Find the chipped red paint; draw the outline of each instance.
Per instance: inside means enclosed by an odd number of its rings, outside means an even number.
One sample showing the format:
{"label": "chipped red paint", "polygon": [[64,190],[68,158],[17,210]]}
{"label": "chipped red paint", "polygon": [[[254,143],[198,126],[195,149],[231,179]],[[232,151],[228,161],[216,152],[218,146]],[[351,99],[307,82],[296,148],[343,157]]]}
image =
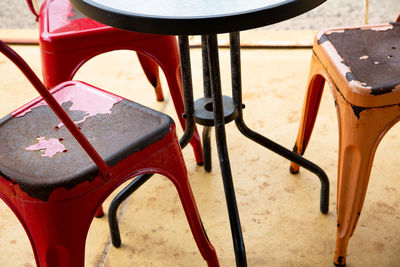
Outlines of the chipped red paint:
{"label": "chipped red paint", "polygon": [[[73,121],[76,123],[80,123],[84,122],[87,118],[101,114],[111,114],[111,109],[114,104],[120,102],[123,98],[113,95],[105,95],[101,92],[98,91],[85,89],[85,94],[80,94],[80,88],[78,84],[73,86],[65,87],[64,89],[56,92],[53,95],[59,104],[62,105],[65,103],[70,102],[73,104],[69,109],[71,111],[84,111],[85,113],[84,117],[77,121]],[[12,114],[16,117],[20,117],[30,112],[35,108],[47,105],[47,104],[43,99],[30,108],[16,114]],[[63,126],[63,122],[56,126],[59,127]],[[103,97],[94,97],[99,94]]]}
{"label": "chipped red paint", "polygon": [[33,151],[40,150],[40,151],[44,150],[44,152],[41,157],[52,157],[58,153],[62,152],[65,150],[65,146],[58,140],[60,139],[52,138],[46,139],[46,137],[38,137],[38,143],[31,146],[25,148],[26,150]]}

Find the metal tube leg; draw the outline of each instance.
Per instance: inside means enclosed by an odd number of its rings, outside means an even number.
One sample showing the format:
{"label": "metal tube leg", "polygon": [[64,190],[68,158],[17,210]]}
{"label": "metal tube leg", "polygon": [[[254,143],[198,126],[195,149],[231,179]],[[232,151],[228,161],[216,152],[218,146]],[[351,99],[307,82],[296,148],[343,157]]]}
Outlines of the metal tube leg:
{"label": "metal tube leg", "polygon": [[184,101],[185,111],[184,117],[186,120],[186,128],[183,136],[181,137],[180,142],[181,148],[184,148],[190,141],[194,133],[195,125],[193,116],[194,112],[194,106],[193,93],[192,82],[191,67],[189,46],[188,35],[182,35],[178,37],[179,45],[180,56],[182,79],[182,84]]}
{"label": "metal tube leg", "polygon": [[[211,93],[210,74],[209,69],[208,54],[206,36],[202,34],[201,41],[202,53],[203,75],[203,79],[204,97],[211,98]],[[204,167],[205,171],[210,172],[212,168],[211,157],[211,144],[210,139],[211,127],[204,126],[202,135],[203,149],[203,153]]]}
{"label": "metal tube leg", "polygon": [[207,35],[207,46],[210,71],[212,95],[217,148],[218,152],[224,187],[230,223],[237,266],[247,266],[245,249],[235,195],[227,147],[226,140],[224,117],[222,99],[221,85],[219,67],[218,52],[217,37],[215,33],[211,35]]}
{"label": "metal tube leg", "polygon": [[212,168],[211,147],[210,136],[212,128],[207,126],[204,126],[202,134],[203,150],[203,156],[204,164],[204,168],[206,172],[211,172]]}
{"label": "metal tube leg", "polygon": [[119,207],[122,203],[125,200],[142,185],[154,174],[146,174],[139,176],[135,179],[118,194],[113,200],[110,205],[108,212],[108,218],[110,230],[112,244],[116,247],[120,247],[121,243],[120,233],[119,228],[117,217],[117,211]]}
{"label": "metal tube leg", "polygon": [[[189,50],[188,37],[186,36],[179,36],[179,42],[181,57],[182,75],[182,79],[185,110],[186,114],[184,114],[186,121],[186,127],[185,132],[180,141],[181,148],[184,148],[190,141],[194,132],[195,124],[194,125],[193,115],[194,111],[193,96]],[[117,217],[117,211],[122,202],[148,180],[153,174],[146,174],[140,176],[133,181],[114,198],[109,208],[109,212],[108,216],[112,242],[115,247],[119,247],[121,244],[120,234]]]}
{"label": "metal tube leg", "polygon": [[230,34],[231,42],[231,51],[232,73],[232,85],[233,99],[238,111],[238,116],[235,121],[237,127],[241,133],[250,139],[276,153],[302,166],[317,175],[321,183],[320,196],[320,211],[323,213],[327,213],[329,209],[329,181],[327,176],[323,170],[318,166],[297,154],[274,142],[252,130],[247,127],[243,120],[242,101],[241,76],[240,71],[240,46],[239,33],[235,32]]}

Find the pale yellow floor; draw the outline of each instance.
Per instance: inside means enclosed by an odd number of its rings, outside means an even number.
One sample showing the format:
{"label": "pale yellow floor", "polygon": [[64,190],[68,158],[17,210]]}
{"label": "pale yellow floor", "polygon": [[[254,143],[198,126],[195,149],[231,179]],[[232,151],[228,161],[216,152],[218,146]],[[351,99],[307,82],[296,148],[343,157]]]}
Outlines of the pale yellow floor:
{"label": "pale yellow floor", "polygon": [[[325,216],[319,212],[319,182],[316,176],[304,169],[297,175],[289,174],[289,162],[243,137],[232,124],[227,125],[229,151],[249,266],[331,266],[335,242],[336,214],[337,123],[334,105],[330,92],[326,88],[315,128],[306,156],[325,170],[331,181],[330,212]],[[94,220],[87,239],[86,266],[206,266],[192,238],[177,195],[171,183],[162,177],[156,175],[123,204],[119,217],[123,245],[118,249],[111,246],[106,217]],[[293,146],[299,122],[311,53],[310,49],[287,50],[253,49],[243,49],[242,54],[243,97],[246,105],[245,118],[250,127],[289,148]],[[377,152],[365,205],[356,231],[349,245],[348,266],[399,266],[400,226],[400,166],[397,155],[400,151],[400,128],[395,126],[383,140]],[[119,50],[96,58],[88,62],[75,77],[169,114],[177,121],[174,109],[164,81],[165,103],[156,102],[153,90],[144,77],[134,53]],[[191,147],[187,147],[184,151],[189,177],[204,225],[219,257],[221,266],[235,266],[233,250],[226,207],[213,135],[213,172],[207,173],[195,163]],[[0,267],[35,266],[30,244],[21,226],[7,207],[1,203],[0,232]],[[17,71],[0,55],[0,115],[4,116],[36,95]],[[194,87],[196,97],[202,96],[201,63],[200,49],[192,49],[192,60]],[[38,46],[13,46],[40,75],[41,71]],[[230,85],[229,50],[223,48],[220,52],[223,87],[226,94],[230,95]],[[103,205],[108,209],[110,198]]]}

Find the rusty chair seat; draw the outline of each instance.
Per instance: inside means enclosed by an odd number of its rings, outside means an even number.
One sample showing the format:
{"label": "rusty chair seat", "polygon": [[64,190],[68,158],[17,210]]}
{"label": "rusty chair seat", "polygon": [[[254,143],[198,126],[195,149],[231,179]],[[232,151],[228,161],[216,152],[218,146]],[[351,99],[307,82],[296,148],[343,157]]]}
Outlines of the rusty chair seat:
{"label": "rusty chair seat", "polygon": [[[325,82],[329,85],[335,101],[339,124],[339,142],[337,231],[336,245],[334,263],[339,266],[345,266],[348,243],[356,227],[363,206],[374,156],[375,152],[380,141],[388,130],[400,120],[400,23],[391,23],[347,28],[338,28],[321,31],[315,39],[307,91],[303,107],[299,130],[294,151],[302,155],[307,147],[313,128],[317,114]],[[292,162],[291,167],[292,172],[298,172],[300,167]]]}
{"label": "rusty chair seat", "polygon": [[[2,119],[0,123],[0,171],[3,177],[9,177],[31,196],[46,201],[51,193],[56,188],[62,187],[69,189],[85,181],[90,181],[97,176],[98,168],[63,124],[41,97]],[[133,154],[154,143],[168,133],[173,122],[169,116],[135,103],[105,92],[99,93],[83,83],[68,82],[53,90],[53,95],[64,108],[69,116],[74,120],[96,150],[109,166],[114,165],[129,155]]]}

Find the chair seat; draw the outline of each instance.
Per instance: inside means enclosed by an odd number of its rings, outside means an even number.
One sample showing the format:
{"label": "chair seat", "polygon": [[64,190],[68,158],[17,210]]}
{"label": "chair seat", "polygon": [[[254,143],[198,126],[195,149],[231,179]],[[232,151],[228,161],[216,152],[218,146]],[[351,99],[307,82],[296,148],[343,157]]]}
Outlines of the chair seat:
{"label": "chair seat", "polygon": [[110,27],[88,18],[78,11],[72,6],[68,0],[58,0],[56,1],[50,1],[48,5],[48,25],[47,31],[50,33],[63,33],[80,31],[85,30],[89,30],[95,28],[110,28]]}
{"label": "chair seat", "polygon": [[[23,190],[33,197],[46,200],[54,189],[58,187],[70,188],[85,181],[89,181],[98,175],[97,167],[78,143],[45,102],[39,98],[0,120],[0,171],[2,176],[19,184]],[[166,115],[138,104],[79,82],[66,82],[55,88],[52,93],[57,100],[109,166],[116,165],[119,161],[161,139],[168,133],[173,122],[171,118]]]}
{"label": "chair seat", "polygon": [[121,43],[120,49],[129,49],[129,46],[125,47],[123,42],[150,38],[154,38],[154,35],[150,34],[138,33],[132,34],[132,32],[111,27],[100,23],[88,18],[75,9],[68,0],[48,0],[43,5],[39,21],[40,23],[40,41],[41,49],[49,53],[60,52],[64,52],[79,49],[86,49],[94,44],[105,46],[116,43]]}
{"label": "chair seat", "polygon": [[[340,91],[346,100],[354,104],[365,107],[375,107],[385,105],[391,105],[400,102],[400,23],[393,23],[371,26],[365,26],[354,28],[340,28],[321,32],[317,38],[318,45],[314,45],[315,53],[319,59],[324,65],[328,64],[333,66],[326,68],[330,76],[335,80],[342,81],[343,84],[336,86]],[[349,84],[345,87],[341,85]],[[337,77],[340,73],[341,77]]]}

